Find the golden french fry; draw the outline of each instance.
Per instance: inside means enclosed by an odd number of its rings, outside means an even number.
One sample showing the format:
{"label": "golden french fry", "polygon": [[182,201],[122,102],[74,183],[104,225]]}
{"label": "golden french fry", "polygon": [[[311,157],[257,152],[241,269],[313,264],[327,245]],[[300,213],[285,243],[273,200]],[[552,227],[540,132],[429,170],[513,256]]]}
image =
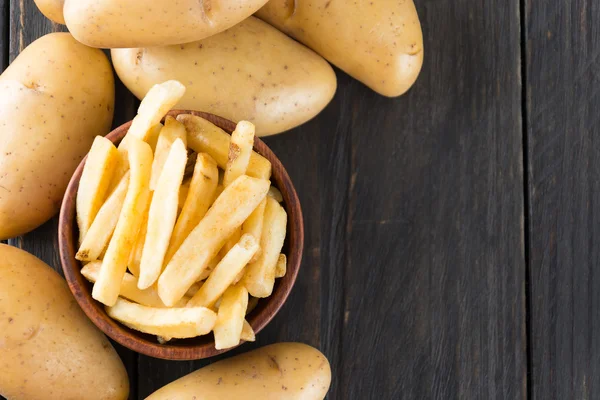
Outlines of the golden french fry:
{"label": "golden french fry", "polygon": [[[165,124],[159,135],[156,147],[152,168],[152,174],[150,182],[150,189],[151,191],[155,190],[164,165],[170,153],[171,146],[179,138],[183,143],[185,149],[187,141],[185,127],[173,117],[167,115],[165,122]],[[186,154],[186,162],[187,160],[187,152]]]}
{"label": "golden french fry", "polygon": [[[218,255],[212,259],[211,260],[201,274],[197,280],[197,282],[202,282],[206,280],[210,275],[216,266],[221,260],[221,259]],[[188,292],[189,294],[189,289]]]}
{"label": "golden french fry", "polygon": [[239,241],[242,235],[241,228],[241,227],[236,229],[233,233],[227,240],[224,245],[219,252],[218,255],[221,259],[225,257],[225,256]]}
{"label": "golden french fry", "polygon": [[119,293],[120,284],[127,268],[127,263],[142,222],[144,213],[150,193],[148,188],[151,171],[152,159],[152,151],[148,144],[134,137],[131,141],[128,153],[130,166],[130,180],[125,200],[115,229],[104,258],[98,279],[93,288],[92,297],[106,305],[111,306],[115,304]]}
{"label": "golden french fry", "polygon": [[189,186],[189,190],[184,204],[173,231],[168,250],[164,260],[168,262],[179,248],[189,234],[198,224],[205,215],[212,202],[217,187],[218,173],[218,168],[216,163],[212,157],[205,153],[200,153],[197,157],[193,175]]}
{"label": "golden french fry", "polygon": [[[211,155],[215,160],[220,168],[226,169],[227,163],[231,136],[210,122],[200,117],[189,114],[181,114],[177,118],[186,128],[188,135],[188,146],[198,153],[205,152]],[[270,179],[271,175],[271,163],[264,157],[253,151],[251,154],[246,174],[252,177],[263,179]]]}
{"label": "golden french fry", "polygon": [[143,216],[142,222],[135,241],[134,246],[130,254],[128,264],[128,268],[132,275],[138,278],[140,273],[140,267],[143,250],[144,245],[147,233],[148,219],[149,210],[154,193],[150,192],[149,197],[147,203],[146,209]]}
{"label": "golden french fry", "polygon": [[[265,198],[242,225],[242,229],[241,230],[242,234],[250,234],[254,236],[256,240],[260,243],[260,241],[262,234],[264,216],[264,212],[266,204],[266,198]],[[256,261],[260,255],[262,249],[258,248],[260,249],[256,252],[251,261],[252,262]]]}
{"label": "golden french fry", "polygon": [[250,314],[256,307],[258,305],[259,299],[255,297],[249,296],[249,300],[248,305],[246,312],[246,315]]}
{"label": "golden french fry", "polygon": [[[141,290],[137,287],[137,278],[133,275],[125,272],[119,291],[119,296],[123,297],[127,299],[145,306],[161,308],[166,307],[160,299],[157,292],[156,288],[152,287],[147,289]],[[101,267],[102,261],[95,261],[85,265],[81,270],[82,275],[89,281],[93,283],[98,279],[98,275]],[[177,306],[184,307],[185,303],[182,302]]]}
{"label": "golden french fry", "polygon": [[149,131],[153,126],[158,124],[168,111],[172,109],[185,93],[185,86],[175,80],[171,80],[153,86],[141,101],[136,117],[133,119],[131,127],[128,131],[127,136],[132,136],[142,140],[147,140]]}
{"label": "golden french fry", "polygon": [[117,224],[122,207],[125,200],[128,189],[130,174],[126,173],[115,189],[110,195],[107,200],[101,207],[84,238],[76,255],[76,259],[83,261],[93,261],[98,259],[101,255],[106,247]]}
{"label": "golden french fry", "polygon": [[131,140],[136,138],[143,141],[148,141],[151,134],[155,132],[155,127],[172,107],[178,102],[185,92],[185,87],[179,81],[171,80],[153,86],[142,100],[137,113],[126,135],[118,146],[118,150],[120,155],[120,160],[115,175],[115,179],[119,179],[129,168],[128,151]]}
{"label": "golden french fry", "polygon": [[215,202],[217,198],[221,195],[224,190],[224,189],[223,185],[218,185],[215,192],[214,198],[212,200],[211,205]]}
{"label": "golden french fry", "polygon": [[284,202],[283,201],[283,197],[280,191],[276,187],[272,186],[271,186],[268,193],[268,196],[273,198],[279,202],[280,203]]}
{"label": "golden french fry", "polygon": [[185,203],[189,190],[190,184],[190,180],[189,179],[183,181],[179,191],[178,204],[178,211],[179,213],[182,209]]}
{"label": "golden french fry", "polygon": [[287,259],[286,255],[282,253],[282,254],[279,255],[276,266],[275,271],[275,278],[280,278],[285,276],[287,268]]}
{"label": "golden french fry", "polygon": [[215,349],[220,350],[236,346],[240,343],[241,335],[245,319],[245,315],[248,303],[248,291],[242,284],[234,286],[230,286],[223,295],[218,311],[216,323],[213,329],[215,340]]}
{"label": "golden french fry", "polygon": [[260,242],[261,250],[261,254],[256,262],[249,264],[246,269],[244,280],[246,287],[252,296],[262,298],[270,296],[274,285],[276,265],[283,245],[286,234],[287,214],[281,205],[273,198],[267,196],[267,203],[265,209],[262,237]]}
{"label": "golden french fry", "polygon": [[153,154],[156,150],[157,142],[158,142],[158,138],[163,127],[163,123],[158,123],[152,127],[148,133],[148,136],[146,142],[150,145],[153,152]]}
{"label": "golden french fry", "polygon": [[199,306],[212,307],[216,301],[227,289],[231,284],[237,275],[247,264],[258,249],[258,243],[252,235],[246,234],[239,240],[219,263],[215,268],[202,286],[194,296],[187,304],[188,307]]}
{"label": "golden french fry", "polygon": [[255,333],[253,329],[246,319],[244,320],[241,334],[240,339],[249,342],[254,342],[255,340]]}
{"label": "golden french fry", "polygon": [[177,302],[197,279],[227,239],[243,222],[258,205],[266,195],[270,183],[268,181],[243,175],[230,184],[219,197],[208,211],[205,216],[185,240],[169,262],[158,281],[159,295],[165,304],[171,305]]}
{"label": "golden french fry", "polygon": [[108,189],[118,160],[118,152],[110,140],[100,136],[96,136],[86,161],[80,181],[76,199],[76,211],[81,243],[106,198]]}
{"label": "golden french fry", "polygon": [[224,174],[223,185],[226,187],[237,178],[242,175],[246,174],[248,166],[253,149],[254,142],[255,128],[253,124],[247,121],[240,121],[231,136],[229,148],[228,159]]}
{"label": "golden french fry", "polygon": [[196,282],[198,283],[194,283],[188,290],[183,298],[183,300],[186,300],[186,305],[188,300],[195,295],[202,286],[204,284],[201,282]]}
{"label": "golden french fry", "polygon": [[185,308],[161,308],[149,307],[129,302],[129,301],[119,298],[112,307],[106,307],[107,312],[110,317],[133,329],[146,333],[168,338],[191,338],[209,333],[215,325],[217,317],[213,311],[203,307]]}
{"label": "golden french fry", "polygon": [[148,215],[148,226],[140,266],[140,274],[138,280],[138,288],[144,289],[152,285],[158,278],[162,270],[163,263],[177,216],[177,208],[179,188],[182,182],[187,156],[187,152],[184,144],[180,139],[176,139],[170,149],[168,156],[154,192]]}

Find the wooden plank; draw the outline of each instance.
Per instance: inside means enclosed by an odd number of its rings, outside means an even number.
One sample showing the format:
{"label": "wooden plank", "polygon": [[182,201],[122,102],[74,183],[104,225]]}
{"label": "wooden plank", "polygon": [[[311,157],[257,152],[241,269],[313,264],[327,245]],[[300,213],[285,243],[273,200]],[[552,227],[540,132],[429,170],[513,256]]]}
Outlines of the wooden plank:
{"label": "wooden plank", "polygon": [[526,2],[526,90],[528,152],[529,236],[529,258],[530,338],[532,399],[574,399],[597,398],[600,392],[600,315],[597,310],[600,303],[600,276],[598,272],[600,253],[597,243],[600,239],[600,149],[598,110],[600,106],[600,58],[600,3],[583,0],[575,0],[567,2]]}
{"label": "wooden plank", "polygon": [[346,239],[344,304],[337,312],[343,314],[340,399],[395,398],[484,398],[513,399],[526,397],[526,345],[525,328],[523,200],[519,1],[494,0],[479,2],[463,0],[450,2],[416,1],[424,30],[426,54],[424,68],[415,87],[406,96],[396,99],[384,99],[353,82],[343,95],[350,99],[345,117],[351,119],[348,155],[352,173],[348,189]]}

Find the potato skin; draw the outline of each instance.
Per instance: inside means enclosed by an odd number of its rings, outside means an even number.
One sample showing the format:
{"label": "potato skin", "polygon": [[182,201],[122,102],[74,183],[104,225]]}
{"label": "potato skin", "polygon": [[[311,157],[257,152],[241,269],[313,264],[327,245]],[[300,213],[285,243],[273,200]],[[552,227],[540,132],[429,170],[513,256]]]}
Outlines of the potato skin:
{"label": "potato skin", "polygon": [[77,40],[92,47],[109,48],[123,48],[161,46],[192,42],[211,36],[231,27],[248,17],[265,4],[266,0],[108,0],[65,0],[64,17],[69,30]]}
{"label": "potato skin", "polygon": [[106,338],[86,317],[75,301],[63,279],[45,263],[24,251],[0,243],[0,372],[0,394],[12,400],[25,399],[67,400],[102,399],[110,400],[127,399],[129,388],[126,370],[116,352]]}
{"label": "potato skin", "polygon": [[423,37],[420,22],[412,0],[344,1],[321,0],[270,0],[256,15],[314,50],[336,66],[384,96],[393,97],[403,94],[412,86],[419,74],[423,61]]}
{"label": "potato skin", "polygon": [[114,79],[108,59],[100,50],[87,47],[78,43],[67,33],[53,33],[36,40],[21,53],[0,77],[0,240],[26,233],[42,224],[58,211],[63,194],[73,172],[90,147],[95,136],[108,134],[111,123],[114,106]]}
{"label": "potato skin", "polygon": [[64,0],[34,0],[37,6],[44,16],[56,23],[63,24],[64,26],[65,22],[63,12]]}
{"label": "potato skin", "polygon": [[177,79],[187,87],[186,93],[176,108],[210,112],[234,121],[247,120],[255,124],[258,136],[265,136],[286,131],[307,121],[320,112],[332,99],[337,85],[335,74],[327,62],[309,49],[291,39],[257,18],[251,17],[231,29],[201,41],[181,45],[140,49],[117,49],[111,51],[114,66],[121,80],[138,98],[142,98],[153,85],[169,79]]}
{"label": "potato skin", "polygon": [[217,362],[187,375],[167,385],[150,395],[146,400],[200,400],[219,399],[238,400],[256,399],[319,400],[324,398],[329,388],[331,380],[331,372],[329,363],[325,356],[316,349],[302,343],[279,343],[260,348],[234,357]]}

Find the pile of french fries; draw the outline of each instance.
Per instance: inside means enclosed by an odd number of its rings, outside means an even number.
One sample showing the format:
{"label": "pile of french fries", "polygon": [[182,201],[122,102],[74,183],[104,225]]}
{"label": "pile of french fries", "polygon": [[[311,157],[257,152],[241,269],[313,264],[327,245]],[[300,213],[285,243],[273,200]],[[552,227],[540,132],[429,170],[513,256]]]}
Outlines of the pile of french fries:
{"label": "pile of french fries", "polygon": [[276,278],[285,276],[287,259],[281,252],[286,234],[287,215],[281,204],[281,193],[270,184],[271,163],[253,150],[254,126],[246,121],[240,122],[231,136],[208,121],[192,115],[167,116],[164,126],[159,122],[184,94],[186,88],[178,81],[168,81],[152,88],[143,100],[127,134],[117,148],[103,136],[95,139],[83,171],[76,199],[77,221],[80,234],[77,257],[84,265],[80,273],[93,284],[92,298],[104,304],[110,317],[133,329],[156,336],[161,343],[178,338],[190,338],[214,332],[216,350],[237,346],[241,340],[254,341],[254,332],[245,318],[260,298],[271,296]]}

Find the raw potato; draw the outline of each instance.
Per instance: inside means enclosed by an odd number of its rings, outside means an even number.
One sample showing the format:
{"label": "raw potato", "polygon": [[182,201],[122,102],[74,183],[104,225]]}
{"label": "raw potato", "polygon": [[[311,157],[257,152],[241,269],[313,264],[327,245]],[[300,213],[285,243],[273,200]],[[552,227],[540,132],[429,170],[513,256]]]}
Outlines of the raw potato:
{"label": "raw potato", "polygon": [[339,1],[304,0],[271,0],[255,15],[309,47],[338,67],[384,96],[394,97],[405,93],[417,79],[423,62],[423,37],[418,15],[413,0],[403,0],[355,1],[351,2]]}
{"label": "raw potato", "polygon": [[0,240],[24,234],[42,224],[58,211],[65,189],[74,171],[83,157],[89,150],[95,136],[105,136],[109,131],[113,115],[114,97],[114,83],[112,70],[107,58],[100,50],[89,48],[78,43],[67,33],[51,33],[37,40],[25,49],[4,72],[0,77],[0,157]]}
{"label": "raw potato", "polygon": [[87,318],[75,301],[63,279],[42,261],[19,249],[0,244],[0,336],[0,395],[10,399],[30,399],[65,400],[86,399],[111,400],[128,399],[129,385],[126,371],[119,357],[107,339]]}
{"label": "raw potato", "polygon": [[248,17],[265,4],[267,0],[215,0],[209,1],[187,0],[151,0],[147,1],[133,0],[66,0],[64,7],[64,19],[69,30],[77,40],[92,47],[109,48],[120,48],[158,46],[192,42],[215,34],[229,28]]}
{"label": "raw potato", "polygon": [[336,87],[335,73],[328,63],[316,54],[260,20],[251,17],[231,29],[201,41],[173,46],[148,48],[116,49],[111,51],[113,64],[121,80],[138,98],[143,98],[152,85],[170,79],[176,79],[186,84],[187,92],[175,108],[209,112],[234,121],[247,120],[256,125],[256,136],[267,136],[291,129],[311,119],[321,111],[333,97]]}
{"label": "raw potato", "polygon": [[65,0],[34,0],[36,4],[39,9],[47,18],[56,23],[63,24],[64,26],[65,22],[63,12],[63,8]]}
{"label": "raw potato", "polygon": [[209,366],[191,373],[165,386],[149,396],[146,400],[187,399],[207,400],[212,399],[243,400],[253,399],[270,400],[288,399],[303,400],[319,400],[325,398],[331,382],[331,369],[328,361],[322,353],[307,345],[299,343],[279,343],[260,348],[231,358],[214,363]]}

